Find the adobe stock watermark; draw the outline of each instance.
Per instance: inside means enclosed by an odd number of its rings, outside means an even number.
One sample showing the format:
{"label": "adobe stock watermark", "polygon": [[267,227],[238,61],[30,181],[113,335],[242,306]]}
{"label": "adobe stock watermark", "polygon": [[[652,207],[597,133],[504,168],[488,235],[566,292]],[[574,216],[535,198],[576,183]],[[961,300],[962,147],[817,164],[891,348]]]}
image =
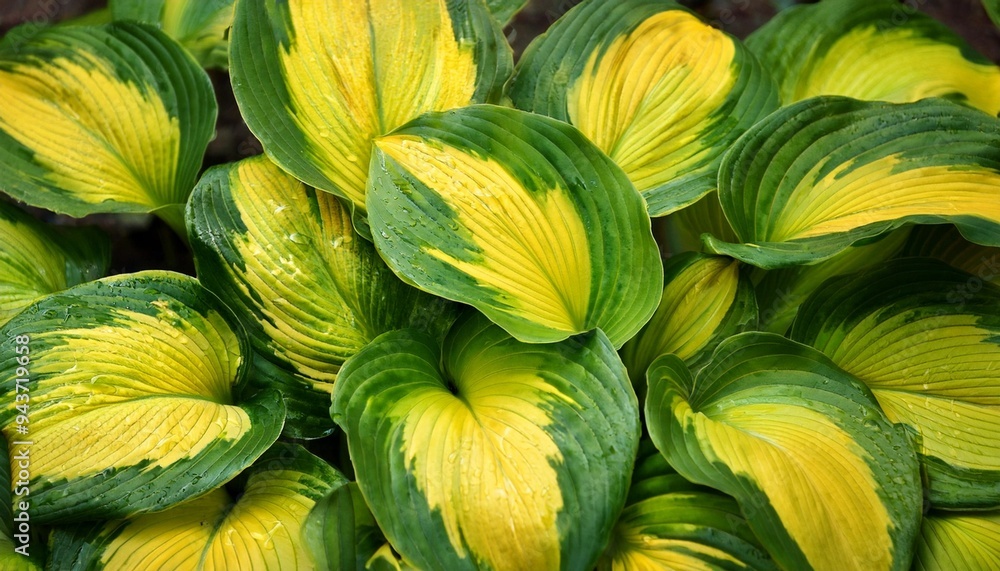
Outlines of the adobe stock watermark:
{"label": "adobe stock watermark", "polygon": [[11,441],[10,470],[14,496],[13,507],[13,524],[15,551],[25,557],[29,556],[31,523],[30,516],[29,484],[31,475],[30,464],[30,450],[31,446],[29,417],[30,403],[30,338],[27,334],[14,337],[17,367],[15,381],[15,408],[17,413],[14,424],[17,438]]}

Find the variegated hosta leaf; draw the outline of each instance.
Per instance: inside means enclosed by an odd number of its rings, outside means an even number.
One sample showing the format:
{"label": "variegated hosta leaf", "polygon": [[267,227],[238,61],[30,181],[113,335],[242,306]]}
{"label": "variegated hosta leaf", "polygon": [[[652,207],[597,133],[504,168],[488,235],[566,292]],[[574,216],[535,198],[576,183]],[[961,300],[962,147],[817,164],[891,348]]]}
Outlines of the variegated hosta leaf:
{"label": "variegated hosta leaf", "polygon": [[311,510],[331,490],[346,485],[346,479],[336,470],[298,445],[277,443],[240,477],[239,494],[235,497],[224,488],[217,488],[196,499],[162,512],[109,522],[99,526],[85,525],[55,531],[52,539],[53,551],[49,561],[50,568],[65,570],[103,569],[108,570],[168,570],[227,571],[232,570],[307,571],[331,568],[314,566],[313,556],[301,534]]}
{"label": "variegated hosta leaf", "polygon": [[916,449],[904,428],[889,423],[863,385],[815,350],[770,333],[743,333],[720,343],[710,363],[695,378],[677,356],[667,354],[654,362],[648,373],[649,391],[646,402],[647,427],[654,443],[678,472],[691,481],[711,486],[735,497],[756,536],[782,568],[799,570],[908,570],[920,520],[922,500]]}
{"label": "variegated hosta leaf", "polygon": [[368,207],[374,242],[391,268],[408,281],[436,295],[473,305],[516,337],[525,342],[550,342],[601,327],[617,348],[634,335],[654,312],[662,285],[662,267],[643,201],[621,170],[573,127],[536,114],[481,104],[449,112],[424,115],[375,143]]}
{"label": "variegated hosta leaf", "polygon": [[914,563],[913,571],[992,571],[1000,568],[1000,512],[939,512],[933,511],[924,517]]}
{"label": "variegated hosta leaf", "polygon": [[928,480],[927,492],[933,505],[944,507],[1000,507],[1000,367],[1000,288],[935,260],[911,258],[890,262],[872,270],[828,281],[802,306],[790,333],[792,338],[818,348],[842,368],[867,383],[887,415],[892,421],[912,426],[921,436],[921,454]]}
{"label": "variegated hosta leaf", "polygon": [[0,201],[0,325],[41,296],[60,291],[74,285],[101,277],[107,270],[110,260],[110,244],[106,235],[93,228],[65,228],[45,225],[13,205]]}
{"label": "variegated hosta leaf", "polygon": [[671,250],[676,252],[691,251],[700,251],[702,247],[701,235],[708,232],[718,239],[729,242],[737,242],[738,238],[725,216],[720,205],[717,192],[711,192],[693,204],[671,214],[667,223],[673,232],[673,238],[678,246]]}
{"label": "variegated hosta leaf", "polygon": [[[965,240],[953,226],[946,225],[918,227],[914,230],[900,255],[902,257],[929,257],[941,260],[956,268],[972,274],[980,280],[1000,283],[1000,248],[983,246]],[[977,286],[973,284],[973,289]]]}
{"label": "variegated hosta leaf", "polygon": [[[10,470],[11,465],[6,438],[0,438],[0,569],[7,571],[42,571],[44,563],[44,539],[37,526],[32,526],[30,489],[18,479],[18,474],[23,470],[30,470],[30,453],[27,457],[13,459],[13,471]],[[23,455],[23,447],[19,447],[19,454]],[[18,519],[14,519],[16,512]]]}
{"label": "variegated hosta leaf", "polygon": [[747,44],[778,82],[782,100],[786,104],[821,95],[839,95],[868,100],[881,100],[899,103],[914,101],[929,97],[944,97],[964,102],[995,116],[1000,110],[1000,69],[975,51],[963,40],[942,24],[911,7],[892,0],[841,0],[796,7],[783,11],[748,38]]}
{"label": "variegated hosta leaf", "polygon": [[311,186],[347,198],[359,211],[364,212],[366,185],[373,140],[423,113],[460,107],[473,103],[496,101],[512,67],[512,57],[502,32],[481,0],[336,0],[320,2],[308,0],[245,0],[238,3],[232,34],[231,67],[234,92],[244,118],[274,162]]}
{"label": "variegated hosta leaf", "polygon": [[254,352],[250,385],[275,386],[283,391],[288,408],[287,434],[297,437],[318,437],[335,429],[328,412],[334,381],[343,362],[384,331],[406,327],[430,327],[454,314],[445,303],[405,285],[385,266],[372,245],[355,234],[348,210],[331,194],[314,191],[280,169],[263,155],[212,169],[203,176],[192,195],[188,212],[189,232],[200,280],[233,308],[248,328]]}
{"label": "variegated hosta leaf", "polygon": [[766,269],[804,263],[814,263],[832,256],[855,243],[909,223],[927,224],[954,223],[966,238],[981,245],[1000,246],[1000,119],[938,98],[905,105],[862,101],[839,97],[818,97],[782,108],[751,128],[730,150],[721,166],[719,196],[723,211],[743,244],[725,243],[708,235],[705,246],[717,253],[726,254]]}
{"label": "variegated hosta leaf", "polygon": [[735,334],[756,327],[757,311],[753,288],[748,277],[740,271],[740,263],[730,258],[687,252],[672,258],[665,264],[665,284],[659,306],[650,322],[631,340],[623,347],[621,354],[633,381],[641,385],[648,367],[660,355],[670,353],[680,357],[690,368],[696,369],[705,364],[719,342]]}
{"label": "variegated hosta leaf", "polygon": [[486,0],[487,6],[494,17],[501,26],[506,26],[513,20],[514,16],[528,4],[529,0]]}
{"label": "variegated hosta leaf", "polygon": [[777,87],[759,62],[738,40],[708,25],[675,2],[664,0],[587,0],[568,12],[530,46],[519,63],[509,93],[515,106],[572,123],[620,165],[647,201],[650,216],[661,216],[685,207],[716,188],[716,175],[723,152],[751,125],[778,107]]}
{"label": "variegated hosta leaf", "polygon": [[[0,425],[9,442],[27,440],[31,459],[30,497],[32,522],[43,524],[114,518],[163,509],[204,493],[229,480],[254,461],[279,436],[285,411],[277,391],[266,391],[238,400],[236,396],[245,367],[246,343],[224,305],[189,276],[153,271],[101,279],[40,299],[0,328]],[[29,348],[27,353],[15,349],[15,345]],[[22,451],[15,445],[11,456]]]}
{"label": "variegated hosta leaf", "polygon": [[733,499],[708,488],[690,483],[674,471],[648,440],[642,442],[626,506],[617,521],[610,544],[597,564],[598,571],[628,571],[677,569],[692,570],[739,570],[776,571],[777,567],[763,551]]}
{"label": "variegated hosta leaf", "polygon": [[[873,242],[851,247],[833,257],[814,265],[798,266],[773,270],[758,270],[754,287],[760,312],[760,330],[785,335],[800,306],[814,290],[829,278],[853,273],[875,266],[899,254],[905,245],[912,228],[905,226],[878,238]],[[944,226],[928,226],[923,228],[941,228]]]}
{"label": "variegated hosta leaf", "polygon": [[405,560],[422,569],[550,570],[591,568],[603,548],[625,499],[639,438],[638,407],[625,370],[607,337],[599,330],[547,345],[523,344],[478,313],[470,312],[455,325],[441,348],[429,338],[408,330],[384,334],[346,363],[335,388],[332,416],[346,432],[359,486],[386,535]]}
{"label": "variegated hosta leaf", "polygon": [[5,95],[0,114],[0,189],[27,203],[74,216],[100,212],[153,212],[183,233],[183,207],[196,179],[207,144],[213,135],[217,109],[211,82],[188,53],[163,33],[143,24],[120,23],[99,27],[60,27],[45,29],[25,40],[0,42],[0,91]]}
{"label": "variegated hosta leaf", "polygon": [[205,67],[228,67],[228,32],[233,20],[235,0],[109,0],[110,8],[116,20],[132,20],[155,25],[180,43]]}
{"label": "variegated hosta leaf", "polygon": [[302,534],[309,551],[313,554],[317,569],[365,569],[369,562],[387,543],[356,483],[352,482],[332,490],[314,506],[302,528]]}

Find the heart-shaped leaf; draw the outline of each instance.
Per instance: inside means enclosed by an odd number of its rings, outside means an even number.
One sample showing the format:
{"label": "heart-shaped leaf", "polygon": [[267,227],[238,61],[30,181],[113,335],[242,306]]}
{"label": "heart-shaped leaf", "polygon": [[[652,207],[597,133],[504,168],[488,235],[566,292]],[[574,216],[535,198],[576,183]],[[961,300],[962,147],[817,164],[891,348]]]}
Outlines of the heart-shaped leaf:
{"label": "heart-shaped leaf", "polygon": [[390,543],[416,568],[522,570],[591,569],[608,539],[616,517],[623,506],[639,440],[638,406],[623,365],[606,336],[598,330],[548,345],[522,344],[478,313],[471,312],[454,326],[441,349],[432,339],[409,331],[390,332],[380,337],[345,364],[335,389],[332,415],[345,431],[360,488]]}
{"label": "heart-shaped leaf", "polygon": [[331,194],[314,191],[280,169],[263,155],[212,169],[203,176],[192,195],[187,215],[191,241],[200,280],[228,303],[246,325],[255,352],[250,379],[251,385],[274,386],[283,391],[288,407],[287,434],[297,437],[320,437],[335,428],[328,413],[334,381],[343,362],[383,332],[406,327],[434,329],[436,323],[442,337],[455,314],[443,300],[436,299],[400,282],[384,264],[371,244],[353,232],[349,211]]}
{"label": "heart-shaped leaf", "polygon": [[968,240],[987,246],[1000,246],[1000,119],[938,98],[909,104],[866,102],[840,97],[818,97],[785,107],[756,124],[730,149],[719,172],[719,197],[723,210],[742,244],[725,243],[709,236],[705,241],[709,249],[768,269],[814,262],[830,257],[863,239],[873,237],[908,223],[929,224],[954,223]]}
{"label": "heart-shaped leaf", "polygon": [[17,34],[0,43],[0,91],[5,94],[0,117],[0,186],[9,194],[29,204],[78,217],[95,212],[154,212],[183,234],[183,208],[197,176],[207,144],[213,136],[217,109],[213,89],[207,75],[184,49],[166,35],[150,26],[119,22],[101,27],[57,27],[44,29],[25,38]]}
{"label": "heart-shaped leaf", "polygon": [[751,528],[781,568],[801,570],[908,570],[920,521],[922,498],[916,450],[905,429],[888,422],[865,387],[815,350],[771,333],[738,334],[720,344],[711,361],[694,379],[682,361],[672,354],[661,357],[650,367],[646,414],[648,429],[654,443],[678,472],[689,480],[714,487],[736,498]]}
{"label": "heart-shaped leaf", "polygon": [[204,493],[229,480],[254,461],[279,436],[285,411],[277,391],[265,391],[241,400],[237,394],[245,371],[246,341],[225,306],[192,278],[166,272],[153,271],[96,280],[40,299],[0,328],[0,426],[12,446],[11,455],[30,454],[31,521],[42,524],[113,518],[164,509]]}
{"label": "heart-shaped leaf", "polygon": [[662,286],[662,266],[643,201],[621,170],[572,126],[536,114],[481,104],[449,112],[426,114],[376,142],[368,200],[369,218],[376,245],[390,267],[408,281],[435,295],[472,305],[523,342],[551,342],[600,327],[617,347],[633,336],[654,312]]}
{"label": "heart-shaped leaf", "polygon": [[890,420],[912,426],[921,436],[921,454],[928,480],[927,493],[933,504],[945,507],[1000,507],[1000,443],[996,436],[1000,429],[1000,292],[1000,287],[934,260],[911,258],[889,262],[870,270],[825,282],[802,307],[789,336],[817,348],[848,372],[867,383]]}
{"label": "heart-shaped leaf", "polygon": [[473,103],[496,101],[512,67],[512,56],[500,29],[481,0],[341,0],[322,2],[303,0],[245,0],[238,3],[232,34],[231,69],[234,92],[246,123],[262,142],[266,153],[285,170],[314,187],[346,198],[362,213],[365,209],[366,182],[373,141],[424,112],[458,108]]}
{"label": "heart-shaped leaf", "polygon": [[779,106],[776,85],[758,61],[737,39],[708,25],[675,2],[662,0],[587,0],[568,12],[525,50],[508,93],[516,107],[572,123],[623,168],[645,199],[651,216],[661,216],[689,205],[716,188],[716,175],[723,152],[749,127]]}

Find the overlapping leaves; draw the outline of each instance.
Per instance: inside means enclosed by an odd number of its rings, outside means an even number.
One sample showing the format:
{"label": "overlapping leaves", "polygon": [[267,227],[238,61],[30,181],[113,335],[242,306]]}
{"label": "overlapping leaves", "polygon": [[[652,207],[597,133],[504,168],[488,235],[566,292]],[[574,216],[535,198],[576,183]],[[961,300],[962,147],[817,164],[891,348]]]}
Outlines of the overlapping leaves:
{"label": "overlapping leaves", "polygon": [[381,260],[372,245],[354,232],[348,209],[331,194],[314,191],[284,172],[265,157],[259,156],[207,171],[192,195],[188,212],[188,225],[200,280],[228,302],[248,328],[254,351],[250,384],[280,388],[288,403],[290,424],[285,432],[298,437],[318,437],[334,429],[328,415],[329,401],[338,372],[343,362],[380,334],[398,328],[415,327],[443,333],[451,313],[444,301],[425,295],[399,281]]}
{"label": "overlapping leaves", "polygon": [[995,116],[1000,110],[1000,68],[976,52],[951,30],[916,9],[919,4],[880,0],[830,0],[812,5],[797,6],[782,12],[748,38],[747,44],[778,82],[783,102],[787,104],[820,95],[839,95],[862,99],[903,103],[930,97],[944,97],[966,103]]}
{"label": "overlapping leaves", "polygon": [[155,28],[128,22],[98,27],[60,27],[42,30],[26,38],[6,38],[0,45],[0,92],[5,93],[0,115],[0,183],[5,192],[29,204],[76,216],[99,212],[154,212],[183,233],[183,207],[197,176],[205,149],[214,132],[216,104],[209,78],[185,50]]}
{"label": "overlapping leaves", "polygon": [[742,244],[729,243],[707,236],[708,249],[766,268],[816,262],[828,258],[856,243],[908,223],[930,224],[952,222],[966,238],[981,245],[1000,246],[1000,119],[939,99],[899,105],[823,96],[782,108],[751,128],[729,151],[720,170],[719,197],[723,211]]}
{"label": "overlapping leaves", "polygon": [[496,22],[482,1],[416,0],[340,0],[324,2],[301,0],[246,0],[238,3],[232,34],[231,67],[234,91],[246,122],[262,142],[268,155],[281,167],[313,187],[339,195],[364,213],[367,175],[373,139],[387,133],[424,112],[445,110],[475,103],[496,102],[512,67],[511,53]]}
{"label": "overlapping leaves", "polygon": [[1000,288],[935,260],[911,258],[888,263],[875,269],[829,281],[817,290],[803,306],[790,332],[791,337],[820,349],[842,368],[867,383],[890,420],[912,426],[920,434],[921,454],[927,477],[927,492],[932,504],[945,507],[995,507],[1000,505],[1000,444],[995,436],[1000,430],[1000,373],[996,366],[1000,358]]}
{"label": "overlapping leaves", "polygon": [[622,171],[572,126],[545,117],[489,105],[480,105],[443,113],[428,113],[376,142],[368,201],[369,218],[376,245],[390,267],[406,280],[435,295],[473,305],[520,340],[531,342],[551,342],[600,327],[617,347],[634,335],[653,313],[662,284],[661,263],[643,201]]}
{"label": "overlapping leaves", "polygon": [[515,106],[572,123],[620,165],[645,198],[651,216],[661,216],[691,204],[716,187],[716,173],[723,153],[740,134],[778,106],[776,86],[757,60],[739,41],[707,24],[675,2],[662,0],[628,0],[613,2],[588,0],[571,10],[528,48],[518,65],[509,93]]}
{"label": "overlapping leaves", "polygon": [[[237,475],[276,440],[285,416],[278,394],[270,390],[242,398],[238,393],[245,370],[246,342],[221,302],[191,278],[165,272],[147,272],[92,281],[40,299],[0,328],[1,425],[7,441],[20,441],[18,427],[23,425],[32,438],[10,453],[31,452],[31,519],[38,524],[114,518],[163,509],[206,492]],[[27,359],[13,347],[17,338],[26,339]],[[17,408],[26,401],[16,395],[29,395],[27,410]]]}
{"label": "overlapping leaves", "polygon": [[909,567],[923,503],[915,448],[904,428],[889,423],[864,385],[840,369],[818,351],[769,333],[742,333],[721,343],[709,363],[695,378],[679,358],[669,354],[655,361],[647,375],[649,384],[646,406],[647,427],[654,443],[679,473],[692,481],[711,486],[735,497],[755,534],[781,567],[791,569],[905,570]]}
{"label": "overlapping leaves", "polygon": [[607,337],[599,330],[547,345],[523,344],[474,311],[459,321],[441,346],[432,339],[411,331],[387,332],[346,363],[334,392],[332,415],[346,432],[359,486],[387,537],[404,559],[420,569],[584,569],[594,564],[624,502],[639,438],[638,409],[626,372]]}

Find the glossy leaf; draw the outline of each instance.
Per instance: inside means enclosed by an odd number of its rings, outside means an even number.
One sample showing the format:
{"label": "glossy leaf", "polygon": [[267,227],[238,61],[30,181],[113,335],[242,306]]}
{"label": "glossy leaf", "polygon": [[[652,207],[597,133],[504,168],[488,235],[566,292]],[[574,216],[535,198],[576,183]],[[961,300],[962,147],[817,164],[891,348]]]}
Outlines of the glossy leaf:
{"label": "glossy leaf", "polygon": [[503,34],[481,0],[339,0],[326,2],[262,0],[239,1],[232,33],[231,68],[234,92],[246,123],[262,142],[266,153],[281,167],[313,187],[340,195],[364,213],[367,175],[373,140],[425,112],[450,109],[474,103],[498,101],[502,84],[510,74],[513,60]]}
{"label": "glossy leaf", "polygon": [[731,258],[703,255],[688,252],[671,258],[665,266],[665,285],[659,306],[650,322],[622,348],[622,357],[633,380],[642,381],[651,362],[663,354],[674,354],[694,370],[705,364],[720,341],[756,326],[757,312],[753,288],[747,275],[740,271],[740,264]]}
{"label": "glossy leaf", "polygon": [[600,326],[617,347],[633,336],[654,312],[662,285],[661,264],[643,202],[623,172],[573,127],[551,119],[511,109],[482,105],[449,112],[425,115],[376,142],[368,202],[370,221],[376,245],[390,267],[406,280],[435,295],[473,305],[520,340],[528,342],[553,342]]}
{"label": "glossy leaf", "polygon": [[661,216],[685,207],[716,188],[716,175],[723,152],[751,125],[778,107],[777,87],[759,62],[737,39],[708,25],[675,2],[664,0],[587,0],[571,10],[528,47],[518,66],[508,94],[516,107],[572,123],[620,165],[645,198],[651,216]]}
{"label": "glossy leaf", "polygon": [[335,388],[332,416],[345,431],[360,488],[391,544],[416,568],[521,570],[586,569],[594,564],[624,503],[639,440],[638,408],[626,372],[606,336],[598,330],[549,345],[520,343],[479,314],[471,312],[456,324],[441,348],[429,338],[410,331],[390,332],[378,338],[346,364]]}
{"label": "glossy leaf", "polygon": [[932,512],[923,518],[913,571],[991,571],[1000,567],[1000,512]]}
{"label": "glossy leaf", "polygon": [[710,249],[767,269],[821,261],[856,243],[906,224],[954,223],[967,239],[982,245],[1000,246],[1000,119],[939,99],[898,105],[825,96],[784,107],[754,126],[732,148],[721,166],[719,196],[722,208],[742,244],[727,243],[708,236],[705,245]]}
{"label": "glossy leaf", "polygon": [[597,571],[627,571],[668,569],[733,571],[749,569],[763,571],[777,571],[776,567],[758,543],[733,499],[708,488],[690,483],[674,471],[659,452],[647,441],[648,447],[641,446],[628,501],[616,524],[611,541],[598,563]]}
{"label": "glossy leaf", "polygon": [[758,270],[754,287],[760,312],[760,330],[784,335],[793,321],[801,304],[806,301],[810,294],[829,278],[853,273],[872,267],[901,254],[911,231],[911,227],[903,227],[886,235],[875,238],[872,242],[848,248],[842,252],[817,264],[769,270]]}
{"label": "glossy leaf", "polygon": [[[9,440],[31,438],[31,520],[38,525],[120,517],[163,509],[204,493],[229,480],[256,459],[278,437],[285,415],[278,393],[271,390],[238,399],[247,345],[225,306],[192,278],[167,272],[153,271],[101,279],[40,299],[0,328],[0,425]],[[18,338],[28,338],[28,353],[14,349]],[[28,411],[17,409],[28,394]]]}
{"label": "glossy leaf", "polygon": [[188,227],[200,280],[229,304],[246,325],[254,350],[250,384],[277,387],[283,392],[290,413],[286,433],[298,437],[319,437],[335,428],[328,413],[333,386],[342,363],[382,332],[405,327],[432,329],[440,321],[441,336],[455,313],[443,301],[432,298],[400,282],[380,259],[373,246],[353,232],[349,211],[332,195],[308,188],[262,155],[212,169],[203,176],[192,195],[187,215]]}
{"label": "glossy leaf", "polygon": [[83,525],[55,532],[52,541],[54,548],[49,563],[52,568],[70,571],[99,568],[108,570],[167,569],[188,569],[202,571],[224,571],[238,569],[256,569],[301,571],[314,569],[312,555],[302,540],[301,533],[311,509],[331,490],[346,485],[346,479],[333,468],[298,445],[279,443],[269,450],[240,477],[239,494],[235,495],[223,488],[215,489],[196,499],[162,512],[109,522],[99,526]]}
{"label": "glossy leaf", "polygon": [[[42,535],[36,526],[32,526],[30,490],[19,477],[22,470],[30,474],[30,446],[14,440],[17,444],[10,447],[14,453],[12,463],[6,438],[0,438],[0,567],[6,571],[42,571],[44,562],[44,543]],[[16,512],[18,519],[14,519]]]}
{"label": "glossy leaf", "polygon": [[211,82],[190,55],[166,35],[146,25],[120,23],[99,27],[56,27],[44,29],[26,38],[9,38],[0,44],[0,89],[5,95],[0,115],[0,185],[7,193],[27,203],[77,217],[96,212],[153,212],[182,232],[183,206],[194,184],[207,144],[213,135],[217,110]]}
{"label": "glossy leaf", "polygon": [[991,507],[1000,506],[1000,410],[1000,288],[934,260],[912,258],[889,262],[869,271],[828,281],[803,305],[790,333],[792,338],[816,347],[847,371],[864,381],[870,388],[890,420],[910,426],[920,434],[921,454],[928,481],[927,493],[933,505],[945,507]]}
{"label": "glossy leaf", "polygon": [[132,20],[157,26],[182,45],[205,67],[228,68],[228,34],[233,18],[235,0],[109,0],[109,5],[115,20]]}
{"label": "glossy leaf", "polygon": [[303,526],[303,538],[314,557],[317,569],[360,570],[373,567],[368,564],[386,544],[386,540],[365,501],[356,483],[352,482],[332,490],[314,506]]}
{"label": "glossy leaf", "polygon": [[782,99],[786,104],[821,95],[838,95],[869,100],[881,100],[899,103],[916,101],[928,97],[944,97],[963,102],[993,115],[1000,113],[1000,69],[945,26],[917,10],[913,5],[887,0],[841,0],[796,7],[783,11],[749,37],[746,43],[778,81]]}
{"label": "glossy leaf", "polygon": [[701,234],[708,233],[720,240],[728,242],[737,242],[738,238],[722,211],[717,192],[711,192],[693,204],[671,214],[667,223],[672,232],[672,237],[676,244],[674,251],[680,252],[687,251],[701,251],[702,247]]}
{"label": "glossy leaf", "polygon": [[47,226],[9,203],[0,202],[0,326],[21,310],[38,298],[102,276],[107,271],[110,260],[110,244],[106,235],[93,228],[76,228]]}
{"label": "glossy leaf", "polygon": [[710,364],[694,376],[674,354],[661,357],[649,368],[646,419],[651,439],[679,473],[693,482],[711,486],[735,497],[757,537],[781,568],[801,570],[908,570],[921,515],[922,499],[915,447],[904,428],[889,423],[863,385],[813,349],[769,333],[743,333],[720,343]]}

